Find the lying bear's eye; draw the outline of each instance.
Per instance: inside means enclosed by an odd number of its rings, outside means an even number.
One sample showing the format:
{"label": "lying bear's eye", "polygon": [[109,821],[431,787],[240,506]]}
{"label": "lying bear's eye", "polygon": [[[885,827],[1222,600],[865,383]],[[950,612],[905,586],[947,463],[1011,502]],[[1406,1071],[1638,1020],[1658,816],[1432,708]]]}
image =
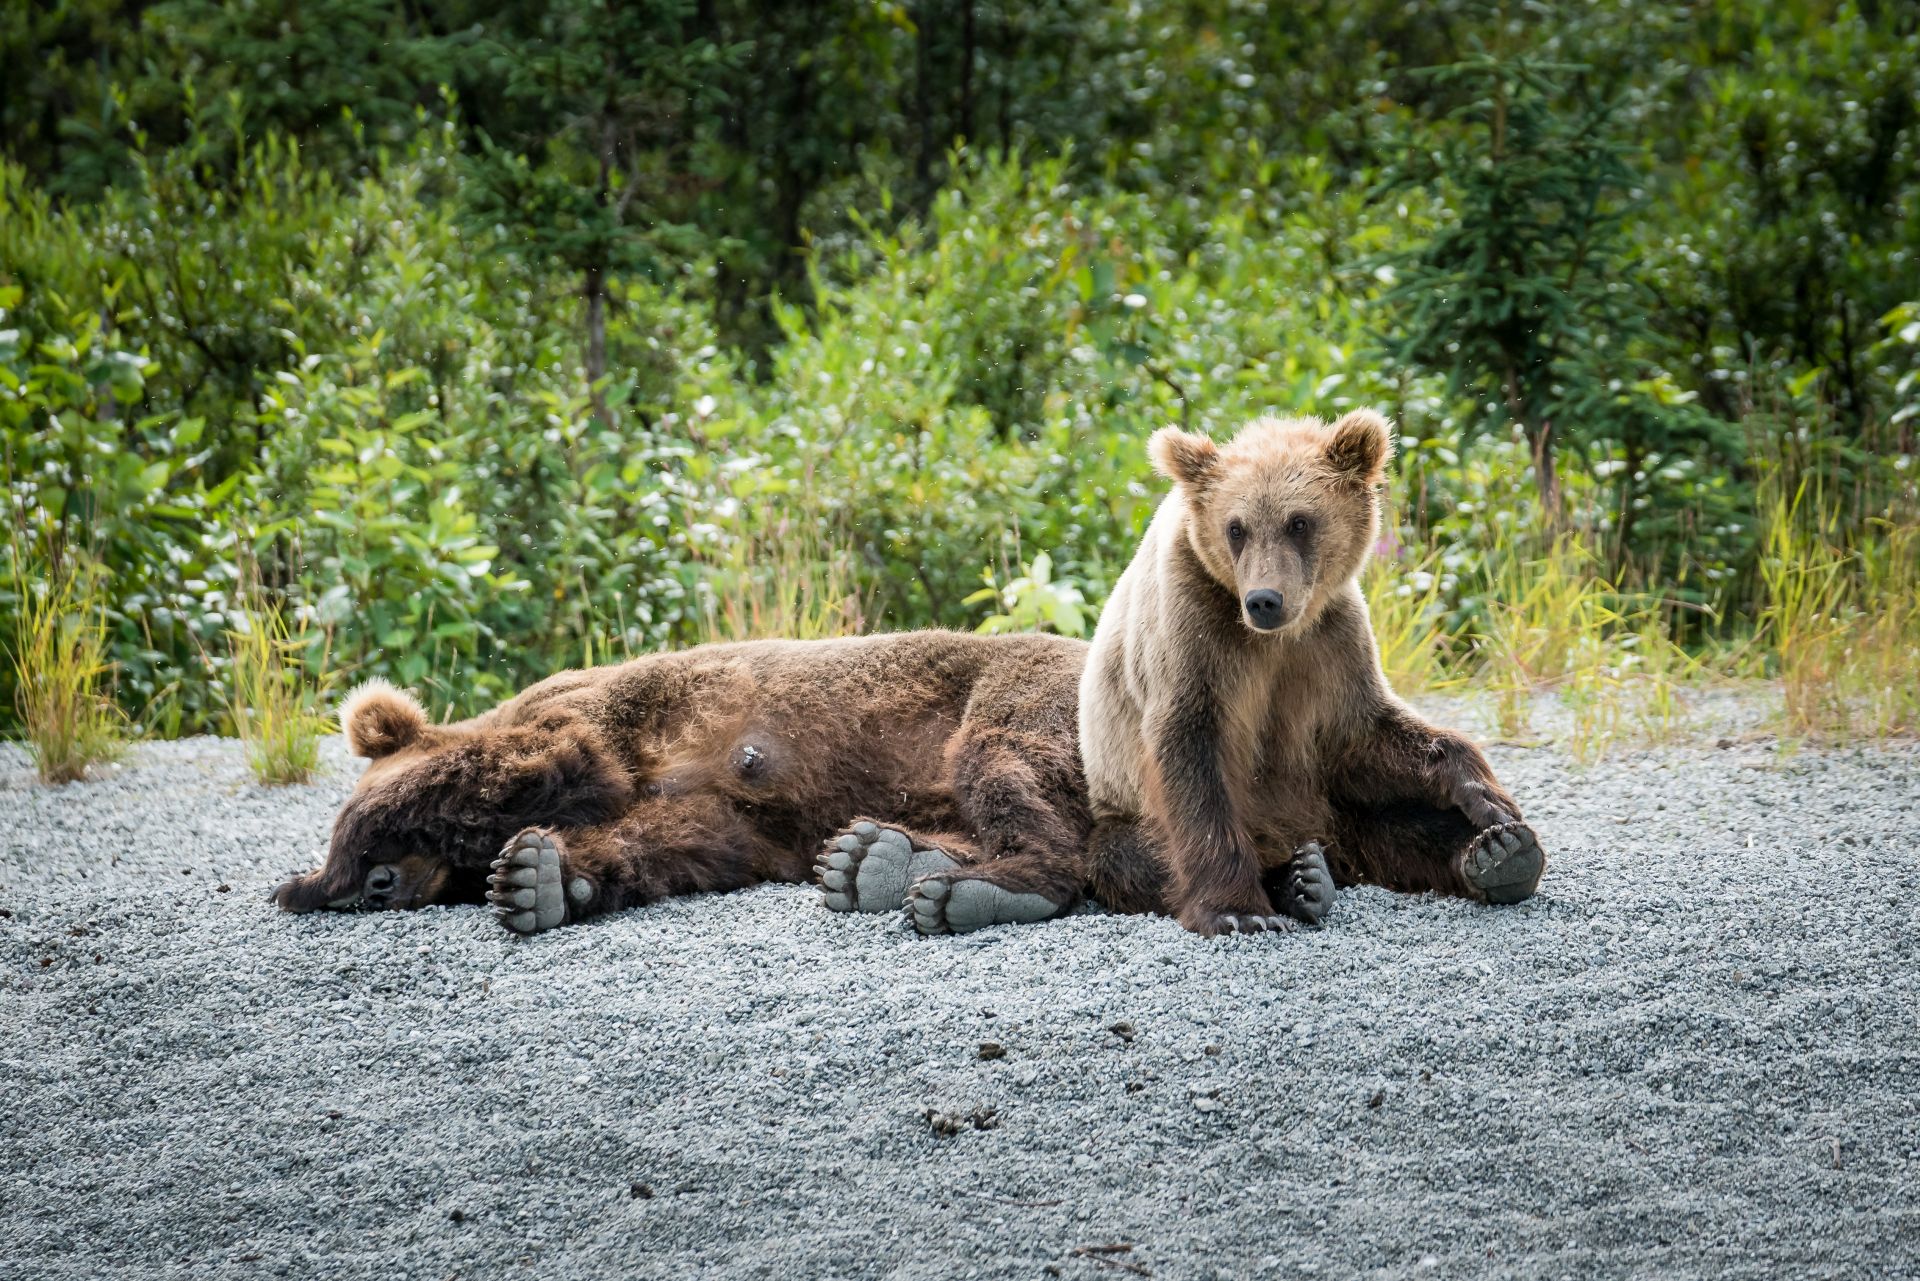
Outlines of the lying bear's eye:
{"label": "lying bear's eye", "polygon": [[1308,520],[1303,516],[1295,516],[1288,522],[1287,529],[1289,534],[1295,537],[1300,537],[1307,533],[1309,526]]}
{"label": "lying bear's eye", "polygon": [[1246,538],[1246,530],[1244,524],[1236,518],[1230,522],[1227,528],[1229,541],[1233,549],[1237,551]]}

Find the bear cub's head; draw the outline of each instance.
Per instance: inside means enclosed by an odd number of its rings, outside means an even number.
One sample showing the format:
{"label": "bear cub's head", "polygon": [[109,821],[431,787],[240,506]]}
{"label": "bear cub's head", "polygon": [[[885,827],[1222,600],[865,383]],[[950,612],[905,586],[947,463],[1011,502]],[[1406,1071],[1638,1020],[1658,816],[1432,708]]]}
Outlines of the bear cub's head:
{"label": "bear cub's head", "polygon": [[1258,633],[1297,634],[1361,570],[1378,531],[1378,494],[1392,448],[1387,421],[1374,410],[1355,410],[1329,426],[1315,418],[1259,419],[1245,427],[1227,445],[1168,426],[1153,435],[1148,449],[1156,470],[1175,482],[1185,503],[1188,542],[1209,576],[1239,601],[1244,624]]}

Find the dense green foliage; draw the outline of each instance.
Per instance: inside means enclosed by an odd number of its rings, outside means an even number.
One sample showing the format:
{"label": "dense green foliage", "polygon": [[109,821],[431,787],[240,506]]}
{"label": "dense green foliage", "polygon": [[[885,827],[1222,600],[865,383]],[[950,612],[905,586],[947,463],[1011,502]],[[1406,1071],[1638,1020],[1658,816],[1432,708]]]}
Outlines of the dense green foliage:
{"label": "dense green foliage", "polygon": [[1756,493],[1762,459],[1819,479],[1856,525],[1912,499],[1920,265],[1920,21],[1911,7],[1823,0],[1404,5],[941,0],[853,6],[715,0],[164,2],[67,0],[0,13],[0,60],[19,74],[0,106],[0,417],[17,557],[76,547],[105,567],[110,649],[124,706],[164,731],[222,724],[226,634],[257,581],[331,663],[420,688],[440,705],[467,709],[563,663],[729,632],[745,601],[837,596],[835,617],[887,627],[1081,615],[977,593],[1049,551],[1052,582],[1101,600],[1152,503],[1143,440],[1167,420],[1224,433],[1251,414],[1380,405],[1400,423],[1398,539],[1437,551],[1438,606],[1463,619],[1484,608],[1488,530],[1576,530],[1706,626],[1735,630],[1760,591]]}

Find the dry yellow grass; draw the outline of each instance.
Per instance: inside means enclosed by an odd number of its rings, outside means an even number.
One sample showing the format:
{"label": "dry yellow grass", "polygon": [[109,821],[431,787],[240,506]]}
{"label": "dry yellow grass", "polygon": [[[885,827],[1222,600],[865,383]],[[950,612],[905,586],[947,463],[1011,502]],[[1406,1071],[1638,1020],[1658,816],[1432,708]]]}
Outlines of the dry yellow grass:
{"label": "dry yellow grass", "polygon": [[318,767],[319,738],[332,729],[331,721],[321,710],[325,680],[324,643],[318,679],[310,675],[303,656],[308,641],[291,633],[281,604],[254,591],[255,602],[240,614],[241,625],[227,631],[231,661],[229,708],[236,732],[242,740],[251,771],[264,784],[288,784],[309,781]]}
{"label": "dry yellow grass", "polygon": [[68,554],[33,563],[17,542],[12,561],[18,611],[10,655],[15,670],[15,703],[27,749],[43,782],[58,783],[81,780],[92,766],[117,759],[126,748],[126,720],[109,695],[113,669],[106,657],[106,623],[95,577],[88,566]]}

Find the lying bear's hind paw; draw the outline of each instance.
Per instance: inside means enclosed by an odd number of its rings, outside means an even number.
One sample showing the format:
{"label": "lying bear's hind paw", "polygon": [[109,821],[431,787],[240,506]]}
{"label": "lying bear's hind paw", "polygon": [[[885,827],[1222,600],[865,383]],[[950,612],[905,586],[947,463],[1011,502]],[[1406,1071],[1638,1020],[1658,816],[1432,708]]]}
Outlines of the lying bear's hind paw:
{"label": "lying bear's hind paw", "polygon": [[822,903],[829,911],[877,912],[900,909],[905,903],[909,886],[919,877],[953,868],[957,863],[942,850],[928,845],[918,849],[905,831],[860,820],[830,841],[816,860],[816,875],[822,888]]}
{"label": "lying bear's hind paw", "polygon": [[527,829],[513,838],[493,862],[486,896],[501,924],[514,933],[529,936],[555,927],[567,921],[570,906],[577,909],[591,897],[592,885],[583,877],[568,878],[565,856],[558,836],[542,829]]}
{"label": "lying bear's hind paw", "polygon": [[1292,918],[1310,926],[1320,924],[1331,911],[1335,900],[1335,884],[1322,846],[1314,841],[1301,846],[1285,869],[1279,898],[1282,911]]}
{"label": "lying bear's hind paw", "polygon": [[1063,905],[1038,892],[1015,892],[978,877],[957,877],[949,873],[937,873],[922,877],[913,884],[907,900],[916,929],[923,935],[964,933],[996,925],[1033,923],[1051,918],[1060,912]]}
{"label": "lying bear's hind paw", "polygon": [[1490,827],[1476,836],[1461,856],[1460,873],[1469,888],[1487,903],[1504,905],[1521,902],[1535,893],[1545,868],[1546,856],[1531,828],[1520,822],[1510,822]]}

